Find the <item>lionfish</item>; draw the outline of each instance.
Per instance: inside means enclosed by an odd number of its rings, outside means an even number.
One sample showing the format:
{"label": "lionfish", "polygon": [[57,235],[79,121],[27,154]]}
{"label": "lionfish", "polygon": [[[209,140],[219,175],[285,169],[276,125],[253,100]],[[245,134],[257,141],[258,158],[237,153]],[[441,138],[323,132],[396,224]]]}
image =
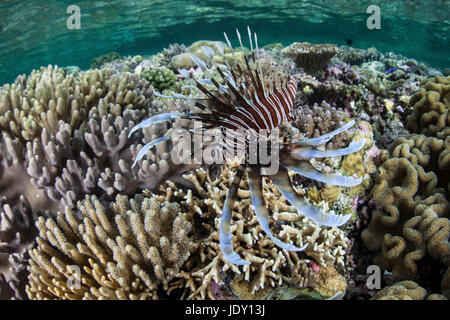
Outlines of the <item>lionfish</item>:
{"label": "lionfish", "polygon": [[[224,61],[225,65],[217,63],[213,60],[214,50],[204,45],[201,49],[220,77],[219,81],[212,77],[199,80],[193,79],[195,86],[206,96],[197,100],[174,92],[172,97],[154,93],[160,97],[185,99],[194,103],[203,112],[195,113],[172,112],[156,115],[146,119],[131,129],[129,137],[137,130],[160,123],[180,118],[200,120],[205,123],[205,128],[218,128],[222,130],[243,130],[249,133],[241,139],[236,136],[234,142],[246,150],[244,163],[241,163],[237,170],[225,200],[220,222],[219,241],[223,257],[230,263],[238,265],[251,264],[233,250],[230,226],[232,218],[232,209],[237,196],[238,187],[245,170],[248,170],[250,194],[255,214],[262,228],[269,238],[278,246],[289,251],[303,251],[309,244],[299,247],[284,242],[273,236],[269,228],[268,211],[264,203],[262,183],[264,174],[260,174],[264,164],[251,164],[248,160],[250,153],[248,149],[248,138],[258,136],[258,130],[272,131],[284,121],[289,121],[294,118],[294,102],[296,95],[297,81],[291,76],[283,82],[272,79],[271,83],[266,82],[261,65],[261,51],[258,46],[257,34],[253,32],[255,47],[253,47],[252,33],[247,26],[250,48],[250,54],[244,54],[243,62],[238,62],[237,56],[226,34],[224,34],[227,45],[230,49],[235,68],[231,67],[224,55],[224,49],[218,41],[217,48]],[[365,144],[364,139],[352,143],[346,148],[325,151],[317,148],[331,140],[334,136],[351,128],[354,124],[353,120],[343,126],[325,135],[299,141],[281,144],[279,156],[279,170],[274,174],[268,176],[279,191],[300,213],[319,224],[326,226],[340,226],[346,223],[351,215],[344,216],[324,213],[297,194],[288,175],[288,170],[310,179],[329,184],[348,187],[360,184],[362,180],[333,173],[326,173],[318,170],[309,162],[314,158],[342,156],[359,151]],[[152,147],[161,142],[171,139],[171,135],[165,135],[150,142],[143,147],[136,157],[134,164],[145,156]],[[192,61],[206,74],[207,62],[192,54]],[[190,78],[189,72],[183,69],[178,72],[186,78]],[[236,28],[237,35],[242,51],[245,52],[239,32]],[[208,90],[205,85],[213,85],[216,90]]]}

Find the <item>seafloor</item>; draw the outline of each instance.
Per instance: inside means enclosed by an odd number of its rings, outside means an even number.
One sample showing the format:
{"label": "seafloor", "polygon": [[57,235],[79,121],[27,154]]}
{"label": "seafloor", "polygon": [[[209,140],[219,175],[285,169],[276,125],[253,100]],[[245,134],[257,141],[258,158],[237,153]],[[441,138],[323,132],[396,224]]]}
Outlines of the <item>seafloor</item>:
{"label": "seafloor", "polygon": [[[144,144],[176,128],[190,128],[193,124],[186,119],[151,127],[128,138],[129,129],[148,116],[163,112],[192,110],[193,106],[183,100],[165,99],[153,94],[174,92],[194,96],[197,90],[183,86],[191,83],[176,70],[187,68],[190,78],[201,79],[205,73],[192,62],[191,54],[202,56],[201,46],[217,47],[212,41],[200,41],[188,47],[176,43],[155,56],[120,57],[116,52],[93,59],[91,69],[84,71],[74,67],[48,66],[17,77],[14,83],[0,87],[0,199],[0,299],[409,299],[450,299],[450,203],[450,77],[418,61],[392,53],[383,54],[374,48],[364,50],[347,47],[294,43],[286,47],[280,44],[265,46],[265,67],[275,77],[288,71],[298,82],[295,120],[282,126],[285,135],[306,138],[326,134],[353,118],[357,123],[349,132],[340,134],[323,147],[334,150],[365,137],[366,143],[362,151],[342,157],[326,158],[314,164],[324,169],[364,178],[360,185],[351,188],[326,185],[291,174],[297,193],[326,212],[353,215],[348,223],[341,228],[320,226],[297,212],[266,179],[264,183],[265,199],[270,212],[270,227],[275,236],[299,246],[308,243],[306,250],[298,253],[281,250],[264,234],[253,213],[246,175],[240,185],[231,228],[235,250],[253,264],[245,266],[227,264],[220,252],[218,226],[224,201],[236,168],[232,165],[206,167],[185,173],[170,157],[172,143],[159,144],[132,168],[133,160]],[[222,63],[231,56],[227,50],[223,58],[216,50],[214,59]],[[240,59],[249,51],[237,49],[236,54]]]}

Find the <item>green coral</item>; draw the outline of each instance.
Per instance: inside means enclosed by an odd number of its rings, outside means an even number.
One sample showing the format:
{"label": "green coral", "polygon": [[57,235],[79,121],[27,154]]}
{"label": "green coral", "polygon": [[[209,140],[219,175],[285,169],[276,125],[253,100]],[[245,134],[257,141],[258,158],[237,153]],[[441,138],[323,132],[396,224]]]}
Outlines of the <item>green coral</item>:
{"label": "green coral", "polygon": [[162,68],[157,69],[153,69],[142,71],[141,78],[147,79],[155,89],[161,92],[164,90],[172,88],[175,84],[177,79],[175,75],[172,71]]}

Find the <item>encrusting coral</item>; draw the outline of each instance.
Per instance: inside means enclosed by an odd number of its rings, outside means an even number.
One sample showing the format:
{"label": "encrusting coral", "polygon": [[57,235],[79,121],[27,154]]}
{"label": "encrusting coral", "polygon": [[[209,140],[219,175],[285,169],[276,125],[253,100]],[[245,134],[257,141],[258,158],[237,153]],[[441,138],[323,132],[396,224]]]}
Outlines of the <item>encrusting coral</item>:
{"label": "encrusting coral", "polygon": [[[76,212],[68,207],[54,219],[39,218],[37,222],[39,233],[37,240],[37,248],[30,250],[29,284],[26,289],[30,299],[158,299],[156,289],[160,286],[166,289],[170,280],[177,275],[182,265],[197,245],[191,241],[190,232],[193,224],[192,215],[182,212],[179,204],[171,201],[171,195],[159,196],[147,192],[130,199],[125,196],[118,195],[115,202],[104,204],[94,196],[86,196],[85,200],[79,201]],[[74,270],[78,270],[79,275],[73,274]],[[78,287],[75,280],[79,280]]]}
{"label": "encrusting coral", "polygon": [[91,69],[100,68],[106,63],[121,59],[121,57],[119,53],[115,52],[110,52],[99,56],[92,59],[91,65]]}

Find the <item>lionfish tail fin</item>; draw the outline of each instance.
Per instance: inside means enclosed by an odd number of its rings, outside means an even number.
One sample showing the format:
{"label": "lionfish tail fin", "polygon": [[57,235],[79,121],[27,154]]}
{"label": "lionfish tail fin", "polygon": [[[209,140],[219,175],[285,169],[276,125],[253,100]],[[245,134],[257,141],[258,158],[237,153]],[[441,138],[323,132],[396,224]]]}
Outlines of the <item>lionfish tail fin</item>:
{"label": "lionfish tail fin", "polygon": [[334,150],[322,150],[316,149],[312,147],[302,147],[296,150],[295,149],[291,151],[291,155],[295,158],[302,160],[309,160],[315,158],[321,158],[330,157],[343,156],[351,154],[360,151],[364,146],[366,142],[364,138],[358,141],[353,141],[348,147]]}
{"label": "lionfish tail fin", "polygon": [[279,247],[288,251],[302,251],[309,245],[307,244],[301,247],[297,247],[291,244],[285,243],[273,236],[270,230],[269,225],[268,216],[268,212],[264,202],[263,194],[262,189],[262,178],[260,172],[260,168],[257,166],[249,166],[249,179],[250,193],[253,207],[257,218],[263,230],[272,241]]}
{"label": "lionfish tail fin", "polygon": [[305,200],[300,198],[292,186],[291,182],[289,178],[288,172],[285,168],[281,168],[275,175],[270,176],[271,180],[284,197],[296,208],[298,212],[302,214],[308,218],[321,225],[328,226],[334,226],[338,227],[346,223],[350,219],[351,215],[344,215],[346,216],[331,214],[327,214],[318,208],[312,205]]}
{"label": "lionfish tail fin", "polygon": [[327,143],[330,140],[336,135],[349,129],[355,124],[355,120],[351,120],[351,121],[347,123],[341,127],[326,134],[314,138],[301,140],[295,143],[299,146],[316,146]]}
{"label": "lionfish tail fin", "polygon": [[236,200],[238,188],[244,171],[244,166],[240,166],[236,173],[225,200],[220,223],[219,238],[219,243],[224,259],[228,262],[232,264],[239,265],[244,265],[251,263],[245,260],[244,260],[233,250],[232,243],[231,225],[232,217],[232,212],[233,206]]}
{"label": "lionfish tail fin", "polygon": [[324,183],[340,186],[350,187],[358,185],[362,182],[362,178],[355,178],[351,176],[346,176],[338,174],[321,172],[315,168],[308,162],[304,161],[297,163],[292,159],[283,159],[283,166],[288,169],[302,176]]}

